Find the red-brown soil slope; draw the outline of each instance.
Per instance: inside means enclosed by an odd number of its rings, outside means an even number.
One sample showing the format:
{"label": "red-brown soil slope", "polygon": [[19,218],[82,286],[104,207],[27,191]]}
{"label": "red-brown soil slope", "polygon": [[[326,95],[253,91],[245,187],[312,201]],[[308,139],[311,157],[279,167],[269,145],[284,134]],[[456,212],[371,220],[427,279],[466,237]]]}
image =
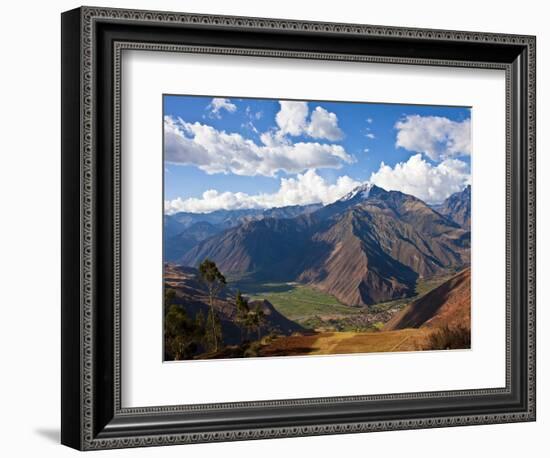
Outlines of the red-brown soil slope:
{"label": "red-brown soil slope", "polygon": [[449,327],[460,326],[470,328],[471,303],[471,275],[470,268],[467,268],[427,294],[413,302],[386,324],[385,330],[393,330],[409,328],[449,326]]}

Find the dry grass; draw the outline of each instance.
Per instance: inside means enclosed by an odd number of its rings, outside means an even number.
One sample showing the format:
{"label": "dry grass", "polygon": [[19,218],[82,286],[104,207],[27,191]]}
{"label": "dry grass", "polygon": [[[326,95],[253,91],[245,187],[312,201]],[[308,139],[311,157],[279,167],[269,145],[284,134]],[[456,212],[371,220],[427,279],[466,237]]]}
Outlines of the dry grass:
{"label": "dry grass", "polygon": [[323,355],[365,353],[398,352],[433,350],[464,349],[470,348],[470,334],[467,328],[453,327],[425,328],[409,328],[401,330],[374,332],[325,332],[265,338],[248,346],[230,346],[215,354],[201,354],[199,359],[232,358],[241,357]]}
{"label": "dry grass", "polygon": [[261,356],[281,356],[314,355],[344,354],[361,353],[411,351],[416,350],[423,346],[430,332],[426,329],[405,329],[405,330],[381,332],[331,332],[306,335],[283,337],[278,338],[261,349]]}

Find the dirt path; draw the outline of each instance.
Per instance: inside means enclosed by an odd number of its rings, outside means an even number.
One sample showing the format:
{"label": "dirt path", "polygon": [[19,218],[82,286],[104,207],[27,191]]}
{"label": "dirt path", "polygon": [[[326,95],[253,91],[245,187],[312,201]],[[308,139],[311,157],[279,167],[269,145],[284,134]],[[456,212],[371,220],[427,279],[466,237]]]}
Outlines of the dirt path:
{"label": "dirt path", "polygon": [[399,347],[402,347],[405,342],[412,336],[408,335],[407,336],[390,350],[391,351],[397,351]]}

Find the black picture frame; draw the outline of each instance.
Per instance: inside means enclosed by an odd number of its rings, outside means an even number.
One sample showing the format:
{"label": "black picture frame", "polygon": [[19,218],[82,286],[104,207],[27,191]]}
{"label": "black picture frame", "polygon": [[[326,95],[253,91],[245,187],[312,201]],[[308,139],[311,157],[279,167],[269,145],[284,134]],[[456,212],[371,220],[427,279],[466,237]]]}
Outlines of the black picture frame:
{"label": "black picture frame", "polygon": [[[62,444],[83,450],[406,429],[528,421],[535,421],[535,37],[531,36],[315,22],[83,7],[62,13]],[[135,408],[120,407],[120,178],[119,141],[120,53],[124,48],[316,59],[345,60],[454,67],[495,68],[506,70],[507,133],[506,296],[507,382],[505,388],[310,399]]]}

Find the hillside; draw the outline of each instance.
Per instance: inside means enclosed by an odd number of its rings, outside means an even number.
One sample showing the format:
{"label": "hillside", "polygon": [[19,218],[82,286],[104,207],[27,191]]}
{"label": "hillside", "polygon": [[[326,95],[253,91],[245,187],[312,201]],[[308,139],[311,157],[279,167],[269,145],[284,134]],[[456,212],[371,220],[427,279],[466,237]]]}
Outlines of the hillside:
{"label": "hillside", "polygon": [[386,324],[385,330],[393,330],[409,328],[448,326],[452,327],[460,325],[469,329],[471,317],[470,291],[471,283],[471,270],[467,268],[425,295],[410,304]]}
{"label": "hillside", "polygon": [[206,258],[213,260],[221,271],[230,276],[241,276],[247,274],[253,274],[255,279],[287,280],[295,276],[300,263],[299,259],[306,255],[307,233],[294,219],[280,219],[269,218],[258,221],[249,221],[202,242],[181,258],[182,265],[196,266]]}
{"label": "hillside", "polygon": [[[200,242],[220,232],[220,229],[212,224],[205,221],[198,221],[184,229],[180,226],[180,232],[168,236],[171,232],[166,231],[164,242],[164,261],[169,262],[176,261]],[[173,220],[170,227],[174,228],[174,223]]]}
{"label": "hillside", "polygon": [[[206,317],[208,313],[208,297],[206,289],[199,279],[197,270],[192,268],[179,266],[171,264],[165,264],[165,286],[176,291],[175,303],[184,306],[187,313],[194,317],[200,309]],[[236,316],[236,307],[234,302],[235,292],[226,288],[213,302],[221,321],[225,345],[239,344],[241,332],[235,322]],[[272,331],[282,335],[289,335],[295,332],[304,331],[303,327],[288,319],[277,311],[268,300],[258,300],[249,302],[250,307],[253,308],[259,305],[265,314],[266,322],[260,333],[262,335],[268,334]]]}

